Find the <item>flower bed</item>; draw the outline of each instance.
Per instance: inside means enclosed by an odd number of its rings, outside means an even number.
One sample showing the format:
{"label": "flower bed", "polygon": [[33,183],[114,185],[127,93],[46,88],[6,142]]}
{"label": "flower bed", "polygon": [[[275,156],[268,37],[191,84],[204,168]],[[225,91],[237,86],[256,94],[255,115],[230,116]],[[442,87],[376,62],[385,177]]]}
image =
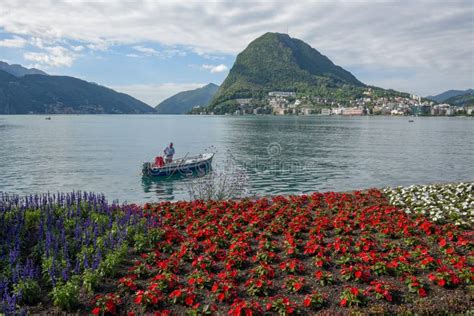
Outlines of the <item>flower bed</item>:
{"label": "flower bed", "polygon": [[141,314],[151,312],[161,315],[188,313],[192,315],[214,314],[225,315],[279,314],[346,313],[357,310],[367,313],[430,313],[466,311],[473,306],[468,286],[473,282],[472,251],[473,233],[451,224],[437,224],[420,214],[409,214],[389,204],[380,191],[370,190],[365,193],[344,194],[330,193],[285,197],[279,196],[269,199],[234,201],[221,201],[165,202],[155,205],[144,205],[150,216],[163,219],[161,233],[153,236],[153,247],[138,249],[136,258],[126,274],[104,286],[114,290],[98,295],[89,308],[93,314],[116,313]]}
{"label": "flower bed", "polygon": [[384,189],[384,193],[388,196],[390,203],[403,209],[408,213],[420,213],[425,215],[435,222],[442,223],[452,223],[456,225],[472,228],[474,224],[474,183],[460,183],[458,184],[418,185],[416,186],[389,188]]}
{"label": "flower bed", "polygon": [[76,192],[69,194],[49,194],[24,197],[13,195],[0,194],[0,313],[11,314],[24,313],[38,305],[40,310],[48,306],[55,305],[66,311],[80,309],[80,297],[85,294],[91,294],[105,277],[113,275],[121,261],[126,257],[130,245],[135,242],[147,245],[146,230],[156,225],[156,217],[145,218],[140,208],[134,205],[124,205],[108,204],[103,195]]}

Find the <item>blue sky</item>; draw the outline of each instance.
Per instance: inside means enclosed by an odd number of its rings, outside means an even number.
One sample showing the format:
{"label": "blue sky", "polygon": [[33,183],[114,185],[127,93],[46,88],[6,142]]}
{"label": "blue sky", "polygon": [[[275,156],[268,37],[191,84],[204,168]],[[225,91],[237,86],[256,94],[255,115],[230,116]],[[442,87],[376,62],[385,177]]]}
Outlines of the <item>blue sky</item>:
{"label": "blue sky", "polygon": [[55,75],[68,75],[95,82],[129,94],[151,105],[155,105],[178,91],[196,88],[210,82],[220,84],[225,78],[237,55],[249,42],[267,31],[289,32],[290,36],[302,39],[327,56],[334,62],[350,71],[365,83],[422,95],[436,94],[449,89],[474,88],[474,1],[316,1],[312,0],[288,1],[160,1],[154,0],[132,1],[36,1],[4,0],[0,9],[0,60],[38,68]]}

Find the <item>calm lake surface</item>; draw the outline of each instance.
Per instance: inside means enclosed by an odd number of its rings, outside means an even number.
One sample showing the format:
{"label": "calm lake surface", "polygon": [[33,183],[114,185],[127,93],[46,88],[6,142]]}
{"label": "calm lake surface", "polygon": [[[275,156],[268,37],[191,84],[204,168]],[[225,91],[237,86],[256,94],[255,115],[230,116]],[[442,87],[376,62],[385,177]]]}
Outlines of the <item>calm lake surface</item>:
{"label": "calm lake surface", "polygon": [[141,172],[142,163],[162,154],[164,147],[172,140],[176,146],[176,157],[202,153],[211,150],[217,152],[213,165],[215,173],[238,169],[246,175],[246,187],[253,194],[262,195],[300,193],[332,190],[341,191],[374,187],[474,180],[474,119],[464,117],[414,118],[415,123],[409,123],[407,117],[332,117],[310,116],[288,117],[264,116],[233,117],[225,116],[103,115],[55,116],[49,121],[42,116],[0,116],[0,191],[21,194],[78,190],[101,192],[110,200],[134,202],[187,199],[191,179],[164,179],[153,181],[142,179]]}

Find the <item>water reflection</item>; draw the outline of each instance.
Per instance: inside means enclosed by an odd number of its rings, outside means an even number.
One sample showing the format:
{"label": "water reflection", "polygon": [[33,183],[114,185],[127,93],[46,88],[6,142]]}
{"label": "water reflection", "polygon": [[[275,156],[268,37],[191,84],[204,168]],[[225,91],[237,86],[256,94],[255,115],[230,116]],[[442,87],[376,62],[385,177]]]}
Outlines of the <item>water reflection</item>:
{"label": "water reflection", "polygon": [[208,167],[199,168],[195,171],[192,171],[185,169],[167,176],[155,177],[146,175],[142,175],[141,184],[142,184],[143,192],[148,193],[153,193],[160,200],[173,200],[177,198],[173,192],[177,190],[180,196],[178,198],[182,198],[183,191],[188,192],[194,180],[205,176],[212,172],[212,166]]}
{"label": "water reflection", "polygon": [[152,193],[160,199],[169,200],[174,200],[175,198],[174,193],[175,179],[167,177],[163,179],[159,179],[148,177],[142,176],[142,184],[143,192],[148,193]]}
{"label": "water reflection", "polygon": [[234,163],[244,168],[249,175],[250,184],[254,190],[274,193],[307,192],[319,187],[331,189],[328,179],[337,178],[338,182],[347,175],[357,150],[354,145],[360,142],[364,137],[361,126],[351,126],[351,121],[329,120],[321,120],[315,117],[271,117],[266,120],[259,119],[234,120],[229,123],[229,139],[230,149]]}

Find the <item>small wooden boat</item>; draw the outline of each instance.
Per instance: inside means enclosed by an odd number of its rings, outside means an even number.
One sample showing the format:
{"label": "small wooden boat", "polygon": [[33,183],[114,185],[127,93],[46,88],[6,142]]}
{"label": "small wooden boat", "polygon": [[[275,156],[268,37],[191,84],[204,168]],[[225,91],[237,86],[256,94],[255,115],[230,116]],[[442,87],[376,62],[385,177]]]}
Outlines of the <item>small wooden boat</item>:
{"label": "small wooden boat", "polygon": [[46,117],[45,120],[51,120],[51,117]]}
{"label": "small wooden boat", "polygon": [[191,157],[186,157],[174,160],[170,163],[166,163],[161,166],[151,162],[145,162],[142,168],[142,172],[144,176],[156,177],[162,176],[180,175],[186,175],[195,172],[208,172],[211,166],[214,153],[206,153]]}
{"label": "small wooden boat", "polygon": [[414,122],[414,120],[410,120],[407,122],[412,123]]}

